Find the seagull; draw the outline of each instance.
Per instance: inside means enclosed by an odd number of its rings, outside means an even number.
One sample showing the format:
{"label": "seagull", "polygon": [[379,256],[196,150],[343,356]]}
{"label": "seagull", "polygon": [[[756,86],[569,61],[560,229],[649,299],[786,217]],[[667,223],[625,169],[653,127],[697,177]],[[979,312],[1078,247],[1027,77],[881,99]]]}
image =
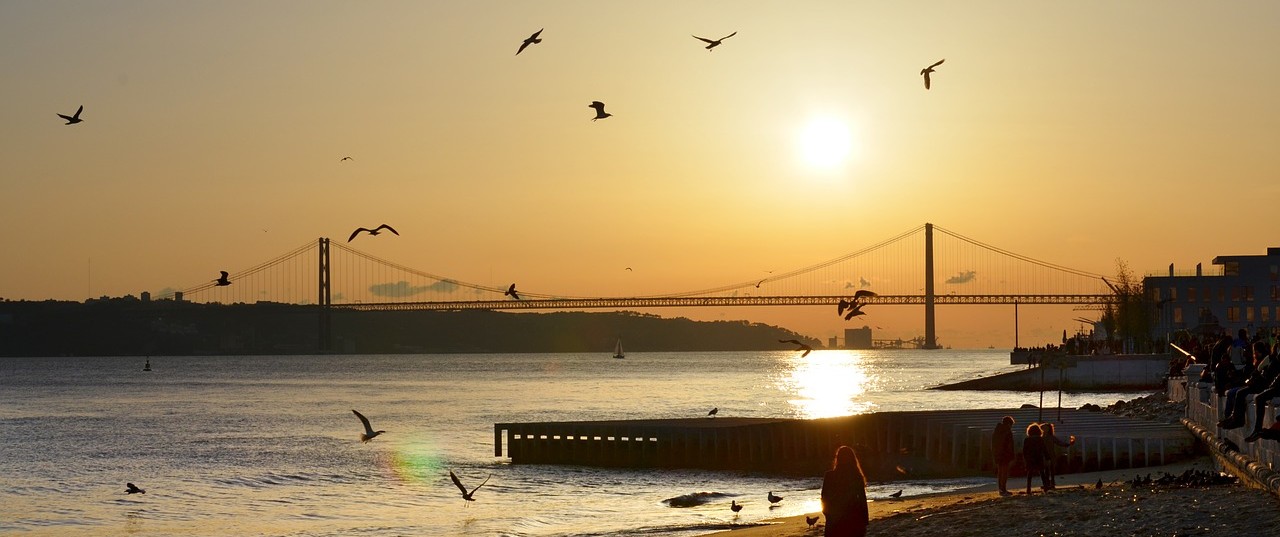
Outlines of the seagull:
{"label": "seagull", "polygon": [[604,111],[604,103],[597,101],[592,101],[588,108],[594,108],[596,112],[596,117],[592,118],[592,121],[609,117],[613,114],[608,113]]}
{"label": "seagull", "polygon": [[814,527],[819,520],[820,516],[814,516],[812,517],[806,516],[805,519],[806,522],[811,529]]}
{"label": "seagull", "polygon": [[731,503],[731,510],[736,513],[740,512],[742,510],[743,506],[736,503],[736,500],[732,500]]}
{"label": "seagull", "polygon": [[79,117],[83,109],[83,104],[77,110],[73,116],[68,116],[61,114],[56,114],[60,117],[67,121],[64,125],[71,125],[84,121]]}
{"label": "seagull", "polygon": [[843,315],[845,310],[849,308],[853,304],[847,300],[841,299],[838,303],[838,315]]}
{"label": "seagull", "polygon": [[794,344],[798,346],[796,350],[800,350],[804,351],[801,356],[802,358],[806,356],[811,352],[812,348],[808,345],[801,342],[795,339],[790,339],[788,340],[777,340],[781,343],[790,343]]}
{"label": "seagull", "polygon": [[924,78],[924,84],[926,89],[930,89],[930,74],[934,72],[934,68],[938,66],[943,63],[946,59],[942,59],[926,68],[921,70],[920,73]]}
{"label": "seagull", "polygon": [[863,304],[854,302],[855,303],[850,303],[849,309],[844,318],[845,320],[849,320],[853,317],[863,315],[865,315],[865,312],[861,311]]}
{"label": "seagull", "polygon": [[765,282],[768,279],[763,279],[756,283],[754,287],[759,288],[761,284]]}
{"label": "seagull", "polygon": [[221,276],[217,279],[212,281],[216,282],[214,286],[227,286],[231,284],[230,280],[228,279],[229,275],[227,271],[220,271]]}
{"label": "seagull", "polygon": [[393,228],[385,223],[373,229],[369,229],[361,227],[356,229],[349,237],[348,242],[350,242],[362,231],[374,236],[380,234],[380,230],[385,229],[398,236],[400,234]]}
{"label": "seagull", "polygon": [[718,407],[715,407],[708,412],[707,416],[709,417],[713,417],[718,414]]}
{"label": "seagull", "polygon": [[783,497],[775,495],[770,491],[767,496],[768,501],[772,504],[776,504],[785,498]]}
{"label": "seagull", "polygon": [[543,41],[538,37],[543,30],[541,29],[534,33],[529,37],[524,40],[517,51],[516,55],[518,55],[530,45],[540,43]]}
{"label": "seagull", "polygon": [[515,282],[504,292],[504,296],[510,296],[516,300],[521,300],[515,288]]}
{"label": "seagull", "polygon": [[469,491],[465,487],[460,480],[451,469],[449,473],[451,479],[461,492],[463,499],[469,502],[475,501],[474,496],[473,498],[474,493],[484,486],[492,475],[491,473],[480,485]]}
{"label": "seagull", "polygon": [[878,295],[872,291],[866,290],[857,290],[854,295],[854,301],[859,300],[863,298],[870,297],[874,297]]}
{"label": "seagull", "polygon": [[692,37],[709,44],[705,47],[707,50],[711,50],[718,46],[722,44],[722,41],[729,38],[734,36],[738,32],[734,32],[717,40],[706,39],[695,35]]}
{"label": "seagull", "polygon": [[629,271],[633,271],[632,267],[626,267],[625,270]]}
{"label": "seagull", "polygon": [[127,489],[126,487],[125,493],[128,494],[140,493],[144,494],[147,492],[143,489],[141,489],[132,483],[126,483]]}
{"label": "seagull", "polygon": [[1099,478],[1097,482],[1095,484],[1095,489],[1099,489],[1103,488],[1103,482],[1101,478]]}
{"label": "seagull", "polygon": [[889,494],[889,497],[896,498],[900,498],[903,493],[903,489],[901,489],[895,493]]}
{"label": "seagull", "polygon": [[365,432],[361,434],[360,438],[363,443],[367,443],[379,435],[384,433],[386,431],[380,430],[374,431],[371,426],[369,420],[363,415],[352,408],[352,411],[360,420],[364,426]]}
{"label": "seagull", "polygon": [[345,161],[353,160],[353,158],[349,156],[345,156],[340,159],[340,162]]}

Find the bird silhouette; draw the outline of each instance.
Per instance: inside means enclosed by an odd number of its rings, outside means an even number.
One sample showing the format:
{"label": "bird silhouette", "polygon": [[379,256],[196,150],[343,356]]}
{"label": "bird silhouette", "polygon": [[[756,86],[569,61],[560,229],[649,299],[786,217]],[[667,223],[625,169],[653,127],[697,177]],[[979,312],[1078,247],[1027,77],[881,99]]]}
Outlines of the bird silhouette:
{"label": "bird silhouette", "polygon": [[790,339],[788,340],[777,340],[781,343],[791,343],[797,345],[797,350],[801,350],[805,352],[801,355],[802,358],[806,356],[811,352],[812,348],[808,345],[801,342],[795,339]]}
{"label": "bird silhouette", "polygon": [[520,296],[517,293],[515,287],[516,283],[512,283],[508,289],[504,292],[504,296],[509,296],[516,300],[520,300]]}
{"label": "bird silhouette", "polygon": [[736,500],[732,500],[731,503],[731,510],[735,513],[737,513],[741,511],[743,507],[742,505],[736,503]]}
{"label": "bird silhouette", "polygon": [[539,37],[540,34],[545,28],[534,33],[528,38],[524,39],[522,43],[517,51],[516,55],[518,55],[530,45],[539,43],[543,42]]}
{"label": "bird silhouette", "polygon": [[845,320],[849,320],[853,317],[863,315],[866,313],[860,310],[864,305],[861,303],[851,303],[847,312],[844,317]]}
{"label": "bird silhouette", "polygon": [[125,493],[128,494],[140,493],[145,494],[146,492],[145,490],[138,487],[132,483],[126,483],[126,487]]}
{"label": "bird silhouette", "polygon": [[713,417],[717,415],[718,413],[718,407],[715,407],[708,412],[707,416],[709,417]]}
{"label": "bird silhouette", "polygon": [[604,111],[604,103],[597,101],[591,101],[593,102],[587,106],[596,110],[596,116],[591,121],[595,121],[599,119],[603,119],[613,115]]}
{"label": "bird silhouette", "polygon": [[1103,482],[1101,478],[1099,478],[1095,485],[1095,489],[1099,489],[1103,488]]}
{"label": "bird silhouette", "polygon": [[492,476],[491,474],[479,485],[469,491],[467,489],[453,471],[450,470],[449,474],[452,481],[461,492],[463,499],[469,502],[475,501],[473,495],[482,487],[483,487]]}
{"label": "bird silhouette", "polygon": [[901,489],[895,493],[889,494],[889,497],[895,498],[899,498],[903,495],[903,490]]}
{"label": "bird silhouette", "polygon": [[359,418],[363,425],[364,431],[360,436],[362,443],[367,443],[379,435],[386,432],[382,430],[373,430],[368,419],[356,410],[352,409],[352,412]]}
{"label": "bird silhouette", "polygon": [[772,504],[776,504],[784,499],[784,497],[774,495],[770,490],[767,496],[768,501]]}
{"label": "bird silhouette", "polygon": [[353,158],[349,156],[345,156],[340,159],[340,162],[345,161],[352,161],[353,159]]}
{"label": "bird silhouette", "polygon": [[61,114],[56,114],[62,118],[66,121],[65,125],[72,125],[84,121],[80,117],[80,115],[83,110],[83,104],[77,110],[73,116],[68,116]]}
{"label": "bird silhouette", "polygon": [[930,89],[931,81],[930,74],[936,71],[934,68],[942,64],[945,60],[945,58],[921,70],[920,73],[924,78],[924,84],[926,89]]}
{"label": "bird silhouette", "polygon": [[220,271],[220,277],[214,281],[216,286],[227,286],[231,284],[230,280],[228,279],[229,275],[227,271]]}
{"label": "bird silhouette", "polygon": [[820,517],[816,516],[811,517],[807,516],[804,518],[810,529],[814,528]]}
{"label": "bird silhouette", "polygon": [[381,230],[385,229],[398,236],[400,234],[393,228],[385,223],[375,228],[371,229],[360,227],[353,231],[348,240],[350,242],[361,232],[366,232],[373,236],[379,235]]}
{"label": "bird silhouette", "polygon": [[768,280],[767,279],[763,279],[758,282],[755,285],[756,288],[759,288],[761,284]]}
{"label": "bird silhouette", "polygon": [[729,38],[734,36],[737,32],[736,31],[732,33],[719,39],[714,40],[708,39],[694,35],[693,37],[708,44],[705,48],[708,50],[711,50],[718,46],[722,44],[722,41]]}

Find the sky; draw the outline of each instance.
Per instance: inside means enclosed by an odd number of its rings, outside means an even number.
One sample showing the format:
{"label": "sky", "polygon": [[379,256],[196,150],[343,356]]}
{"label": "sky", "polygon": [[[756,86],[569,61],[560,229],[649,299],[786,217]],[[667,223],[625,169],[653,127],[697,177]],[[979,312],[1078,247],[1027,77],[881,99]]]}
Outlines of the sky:
{"label": "sky", "polygon": [[[1280,55],[1280,2],[1215,3],[1182,1],[974,2],[489,2],[367,1],[73,2],[8,0],[0,3],[0,130],[0,298],[77,300],[191,287],[228,270],[247,268],[321,236],[340,239],[356,228],[391,223],[401,234],[393,240],[361,241],[362,251],[432,273],[497,287],[518,278],[523,288],[579,296],[674,292],[713,287],[832,259],[930,222],[1016,253],[1095,273],[1114,274],[1119,259],[1140,275],[1204,263],[1219,255],[1255,255],[1280,244],[1272,208],[1280,190]],[[1011,307],[939,308],[939,340],[959,346],[1013,346]],[[824,339],[850,326],[822,307],[657,310],[656,314],[766,322]],[[1088,311],[1023,307],[1018,316],[1021,345],[1050,342]],[[922,310],[900,306],[871,321],[890,337],[921,336]],[[624,265],[644,274],[643,284],[617,289],[611,276]],[[613,116],[594,123],[588,103],[597,99]],[[543,42],[514,55],[522,40],[541,28]],[[54,114],[71,114],[83,104],[82,123],[68,126]],[[735,33],[710,52],[693,35],[716,38]],[[926,91],[919,71],[942,58]]]}

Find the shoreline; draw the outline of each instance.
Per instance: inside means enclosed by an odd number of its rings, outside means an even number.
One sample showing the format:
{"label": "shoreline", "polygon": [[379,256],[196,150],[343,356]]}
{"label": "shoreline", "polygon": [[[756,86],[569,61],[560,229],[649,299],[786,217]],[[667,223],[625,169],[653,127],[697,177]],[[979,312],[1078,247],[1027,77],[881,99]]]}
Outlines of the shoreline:
{"label": "shoreline", "polygon": [[[1280,501],[1264,491],[1249,488],[1239,483],[1198,487],[1177,487],[1133,486],[1130,482],[1136,474],[1160,476],[1165,472],[1176,476],[1189,469],[1216,471],[1213,459],[1207,456],[1172,465],[1062,475],[1057,477],[1057,490],[1046,492],[1039,490],[1038,479],[1033,480],[1032,496],[1025,495],[1025,477],[1010,479],[1011,490],[1017,491],[1012,497],[999,497],[993,476],[989,484],[956,491],[869,502],[870,535],[929,535],[936,537],[1006,534],[1098,535],[1111,534],[1135,535],[1252,534],[1260,528],[1280,526]],[[809,537],[822,534],[825,517],[812,530],[803,519],[810,514],[766,520],[764,524],[703,534],[708,537]],[[1101,490],[1094,488],[1099,479],[1105,484]]]}

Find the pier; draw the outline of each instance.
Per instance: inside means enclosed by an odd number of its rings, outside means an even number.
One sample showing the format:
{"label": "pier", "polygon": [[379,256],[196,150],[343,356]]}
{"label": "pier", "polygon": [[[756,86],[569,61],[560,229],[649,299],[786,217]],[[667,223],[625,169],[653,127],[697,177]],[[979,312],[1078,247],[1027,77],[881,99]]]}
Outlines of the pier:
{"label": "pier", "polygon": [[1076,435],[1076,445],[1059,449],[1061,473],[1134,468],[1178,462],[1196,456],[1197,444],[1192,434],[1180,424],[1164,424],[1098,412],[1071,410],[1029,409],[888,412],[815,420],[729,417],[674,419],[522,423],[494,424],[494,456],[509,458],[513,464],[556,464],[636,468],[680,468],[811,473],[827,470],[836,447],[846,444],[858,447],[864,469],[872,479],[888,478],[883,473],[895,471],[905,478],[950,475],[975,475],[993,472],[990,449],[991,432],[1005,414],[1015,417],[1015,447],[1020,451],[1025,426],[1041,419],[1054,422],[1059,438]]}

